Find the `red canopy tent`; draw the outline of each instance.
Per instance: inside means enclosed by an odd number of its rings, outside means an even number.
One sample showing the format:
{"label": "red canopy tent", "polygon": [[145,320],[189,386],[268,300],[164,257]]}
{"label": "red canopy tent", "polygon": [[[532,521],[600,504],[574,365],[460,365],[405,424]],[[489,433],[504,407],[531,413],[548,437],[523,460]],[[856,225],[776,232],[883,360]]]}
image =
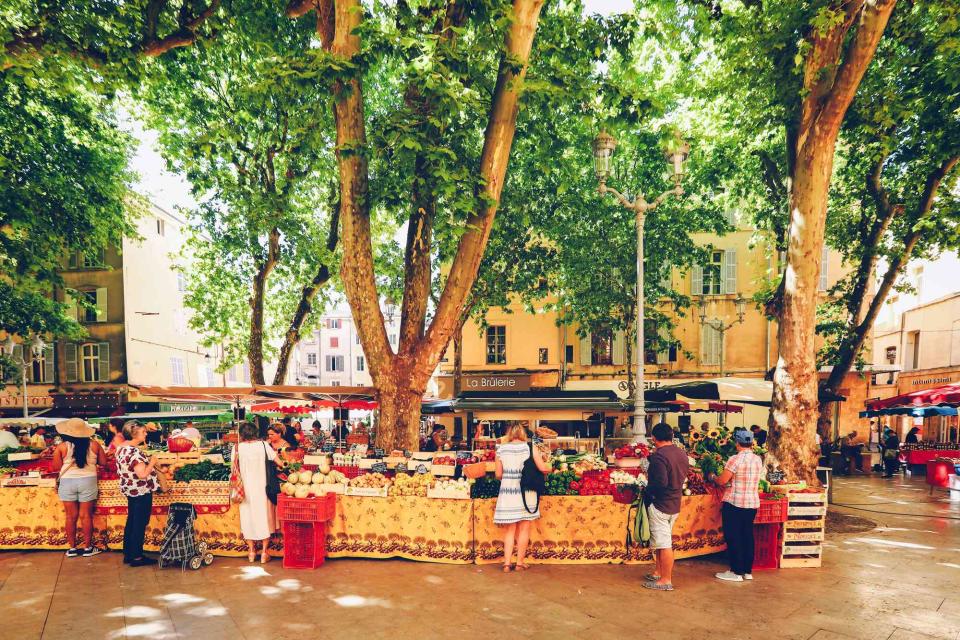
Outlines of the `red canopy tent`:
{"label": "red canopy tent", "polygon": [[871,401],[866,404],[867,411],[872,411],[897,407],[941,405],[953,405],[960,404],[960,383],[953,383],[930,389],[920,390],[884,399]]}

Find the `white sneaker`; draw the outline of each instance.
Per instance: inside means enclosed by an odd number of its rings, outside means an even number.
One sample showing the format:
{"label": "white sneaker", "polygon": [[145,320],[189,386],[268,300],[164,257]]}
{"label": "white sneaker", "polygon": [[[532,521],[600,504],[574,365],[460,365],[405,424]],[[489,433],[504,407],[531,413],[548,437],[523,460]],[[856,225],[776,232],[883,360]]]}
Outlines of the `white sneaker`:
{"label": "white sneaker", "polygon": [[724,581],[736,582],[740,582],[744,581],[743,576],[736,574],[731,571],[726,571],[724,572],[716,573],[715,576],[717,578]]}
{"label": "white sneaker", "polygon": [[749,581],[753,580],[753,578],[752,574],[748,573],[742,576],[744,580]]}

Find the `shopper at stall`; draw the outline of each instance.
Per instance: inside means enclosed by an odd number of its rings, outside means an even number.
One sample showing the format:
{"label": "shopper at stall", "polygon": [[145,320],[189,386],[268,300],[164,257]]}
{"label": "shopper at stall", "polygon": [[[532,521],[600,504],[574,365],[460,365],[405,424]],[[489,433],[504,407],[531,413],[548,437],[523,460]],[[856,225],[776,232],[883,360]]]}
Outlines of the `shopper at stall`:
{"label": "shopper at stall", "polygon": [[331,434],[332,439],[338,442],[345,442],[347,437],[350,432],[344,421],[337,421],[336,426],[332,429]]}
{"label": "shopper at stall", "polygon": [[239,507],[241,532],[247,544],[249,562],[255,562],[257,555],[257,544],[261,543],[260,560],[263,564],[269,561],[269,539],[276,530],[274,509],[266,493],[267,469],[266,465],[274,462],[277,456],[276,451],[265,442],[259,439],[257,427],[249,422],[241,422],[239,429],[240,441],[236,448],[239,470],[243,483],[245,496]]}
{"label": "shopper at stall", "polygon": [[754,437],[751,431],[745,429],[735,430],[733,437],[738,452],[728,460],[722,473],[718,476],[711,474],[710,478],[719,486],[725,488],[721,510],[723,532],[727,547],[730,570],[716,574],[717,578],[724,581],[739,582],[752,579],[752,567],[754,555],[754,540],[753,525],[760,504],[758,487],[763,468],[762,458],[753,453]]}
{"label": "shopper at stall", "polygon": [[755,424],[750,427],[750,429],[754,435],[754,440],[758,446],[764,446],[768,436],[767,431],[763,430],[760,426]]}
{"label": "shopper at stall", "polygon": [[155,469],[157,460],[152,456],[148,459],[139,447],[147,440],[147,428],[136,421],[129,421],[124,424],[123,431],[125,442],[117,451],[116,457],[120,491],[127,497],[128,510],[123,542],[124,562],[133,567],[155,564],[156,560],[144,555],[143,550],[145,531],[152,513],[153,493],[159,490],[160,486]]}
{"label": "shopper at stall", "polygon": [[643,584],[645,588],[668,591],[673,590],[672,575],[674,560],[672,545],[672,530],[680,512],[683,484],[689,472],[689,465],[687,453],[674,444],[672,427],[664,423],[658,423],[651,429],[655,451],[649,456],[648,485],[644,492],[644,501],[646,506],[650,530],[650,548],[654,551],[655,571],[646,576],[648,581]]}
{"label": "shopper at stall", "polygon": [[908,432],[904,440],[904,444],[919,444],[919,438],[920,428],[916,427],[912,427]]}
{"label": "shopper at stall", "polygon": [[276,423],[269,426],[266,433],[266,441],[276,453],[274,458],[277,466],[282,469],[288,466],[292,461],[287,458],[285,454],[290,447],[289,443],[283,438],[284,428],[281,424]]}
{"label": "shopper at stall", "polygon": [[123,446],[126,442],[123,435],[123,424],[121,420],[111,419],[107,424],[109,438],[105,441],[107,457],[114,457],[119,447]]}
{"label": "shopper at stall", "polygon": [[862,473],[862,460],[863,462],[862,449],[863,445],[856,442],[857,436],[857,431],[851,431],[848,435],[843,437],[840,441],[840,451],[845,463],[846,470],[844,474],[849,476],[854,470],[858,473]]}
{"label": "shopper at stall", "polygon": [[550,466],[544,459],[540,451],[529,442],[526,427],[523,423],[516,422],[511,425],[497,449],[495,475],[501,482],[495,509],[494,520],[495,524],[504,526],[504,547],[503,572],[510,572],[513,553],[515,546],[517,554],[516,569],[521,571],[530,568],[524,561],[530,533],[531,521],[540,518],[539,499],[534,491],[521,491],[521,479],[524,463],[532,456],[537,469],[545,474],[550,472]]}
{"label": "shopper at stall", "polygon": [[883,478],[888,479],[893,478],[894,474],[898,472],[900,468],[900,442],[896,433],[892,430],[887,430],[883,444],[883,457],[884,473]]}
{"label": "shopper at stall", "polygon": [[424,446],[424,451],[435,452],[445,450],[449,448],[448,441],[448,433],[444,425],[436,423],[430,436],[427,440]]}
{"label": "shopper at stall", "polygon": [[[106,456],[104,450],[97,441],[92,439],[95,429],[78,417],[60,422],[55,428],[63,440],[54,450],[51,470],[58,473],[57,491],[65,512],[65,528],[68,545],[67,557],[91,557],[102,552],[93,544],[93,515],[98,495],[97,466],[106,466]],[[79,548],[77,541],[78,519],[81,525],[85,547]]]}

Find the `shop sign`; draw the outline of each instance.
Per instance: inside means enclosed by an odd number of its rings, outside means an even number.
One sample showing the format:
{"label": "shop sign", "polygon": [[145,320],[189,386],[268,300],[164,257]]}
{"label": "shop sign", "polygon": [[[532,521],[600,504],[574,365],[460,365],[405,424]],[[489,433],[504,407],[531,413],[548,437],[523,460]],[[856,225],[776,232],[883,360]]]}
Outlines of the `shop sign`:
{"label": "shop sign", "polygon": [[[32,396],[28,395],[27,400],[27,404],[29,408],[49,408],[53,406],[53,399],[48,395],[38,396]],[[0,408],[22,408],[23,404],[23,396],[0,395]]]}
{"label": "shop sign", "polygon": [[209,411],[215,411],[230,412],[230,407],[224,404],[210,403],[197,403],[193,404],[171,403],[159,403],[159,411],[165,413],[195,413]]}
{"label": "shop sign", "polygon": [[915,379],[910,381],[911,386],[917,386],[932,387],[950,383],[953,382],[953,376],[948,375],[931,378]]}
{"label": "shop sign", "polygon": [[461,386],[464,391],[530,391],[530,375],[493,375],[464,375],[461,380]]}

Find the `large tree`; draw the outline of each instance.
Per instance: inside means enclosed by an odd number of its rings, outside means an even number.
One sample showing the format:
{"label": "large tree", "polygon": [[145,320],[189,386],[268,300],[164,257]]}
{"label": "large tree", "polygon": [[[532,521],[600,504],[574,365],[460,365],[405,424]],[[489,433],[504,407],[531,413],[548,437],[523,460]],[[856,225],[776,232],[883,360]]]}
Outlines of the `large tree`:
{"label": "large tree", "polygon": [[148,124],[160,131],[161,150],[173,169],[184,172],[202,205],[190,213],[194,233],[186,248],[189,281],[187,303],[194,311],[192,322],[209,343],[225,346],[225,366],[247,360],[254,384],[265,384],[264,360],[278,359],[273,384],[284,383],[291,352],[314,318],[314,307],[327,296],[321,294],[335,272],[339,225],[336,198],[328,175],[333,168],[326,102],[327,88],[316,82],[306,57],[314,30],[281,16],[274,8],[251,6],[227,21],[229,29],[213,41],[166,55],[150,77],[144,97],[148,110]]}
{"label": "large tree", "polygon": [[115,105],[94,91],[85,77],[66,69],[53,78],[0,72],[0,289],[0,329],[25,336],[30,332],[59,335],[77,335],[80,327],[66,316],[66,305],[52,299],[55,288],[63,284],[59,274],[68,253],[94,252],[110,245],[119,246],[124,235],[134,232],[131,222],[139,203],[129,190],[133,175],[126,169],[133,141],[118,129]]}
{"label": "large tree", "polygon": [[[557,36],[543,53],[543,76],[526,78],[542,6],[541,0],[516,0],[512,5],[438,1],[377,7],[368,15],[356,0],[294,2],[287,13],[297,17],[316,9],[316,26],[323,48],[345,69],[331,85],[337,134],[342,239],[345,256],[340,274],[380,396],[381,418],[378,437],[384,446],[416,445],[421,399],[429,378],[461,320],[497,214],[520,109],[521,96],[532,91],[562,97],[566,78],[588,75],[590,69],[568,69],[562,64],[572,39],[579,37],[580,6],[555,8]],[[380,209],[407,223],[400,339],[396,352],[389,345],[379,305],[371,235],[371,216]],[[444,263],[442,285],[428,326],[427,317],[438,256],[451,257]],[[575,42],[592,51],[592,42]],[[367,102],[377,105],[368,115]],[[453,249],[440,253],[450,243]]]}
{"label": "large tree", "polygon": [[836,391],[847,373],[858,364],[865,341],[879,313],[909,263],[916,258],[933,258],[943,251],[960,247],[960,204],[956,190],[960,174],[960,73],[956,64],[960,41],[960,5],[936,3],[896,11],[877,53],[877,63],[869,70],[841,134],[842,150],[828,223],[828,238],[853,269],[835,288],[836,321],[824,327],[834,337],[820,358],[834,368],[823,386]]}
{"label": "large tree", "polygon": [[769,108],[766,119],[783,127],[785,142],[787,204],[789,212],[782,303],[779,312],[778,361],[774,376],[771,444],[789,475],[815,482],[816,453],[813,446],[818,410],[818,385],[815,348],[816,306],[829,191],[839,130],[875,52],[895,5],[895,0],[822,0],[808,3],[770,3],[750,2],[739,5],[711,1],[709,13],[701,10],[700,18],[711,25],[721,55],[748,88],[743,93],[758,100],[752,105],[759,109]]}

